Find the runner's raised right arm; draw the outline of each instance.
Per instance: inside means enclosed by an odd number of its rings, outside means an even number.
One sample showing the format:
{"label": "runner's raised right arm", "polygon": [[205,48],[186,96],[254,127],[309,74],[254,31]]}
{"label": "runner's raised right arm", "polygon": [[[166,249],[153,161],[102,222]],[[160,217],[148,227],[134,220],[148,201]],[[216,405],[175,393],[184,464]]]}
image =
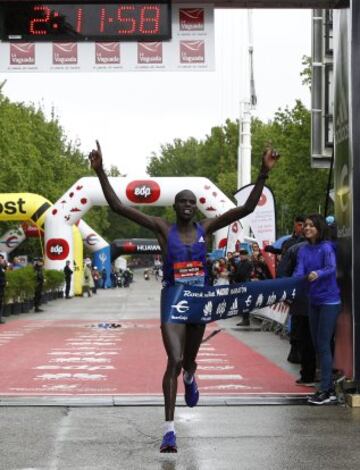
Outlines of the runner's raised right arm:
{"label": "runner's raised right arm", "polygon": [[92,150],[89,155],[91,166],[98,176],[104,195],[111,209],[115,212],[151,230],[156,233],[163,232],[163,227],[159,227],[163,221],[157,217],[149,216],[134,208],[125,206],[120,200],[113,189],[103,168],[102,161],[102,154],[99,142],[96,140],[97,149]]}

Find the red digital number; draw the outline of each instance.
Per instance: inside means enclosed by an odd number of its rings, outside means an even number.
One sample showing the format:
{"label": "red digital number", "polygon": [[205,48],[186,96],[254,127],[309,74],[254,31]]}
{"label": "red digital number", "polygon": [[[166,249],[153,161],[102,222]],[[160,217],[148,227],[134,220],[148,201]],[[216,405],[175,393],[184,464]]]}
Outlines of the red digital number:
{"label": "red digital number", "polygon": [[160,13],[160,8],[157,6],[153,6],[149,5],[141,8],[140,23],[140,27],[139,29],[141,33],[146,34],[155,34],[159,33]]}
{"label": "red digital number", "polygon": [[125,12],[134,12],[135,8],[133,5],[123,5],[117,9],[117,20],[122,23],[129,27],[125,29],[120,29],[118,30],[118,34],[133,34],[136,30],[136,22],[135,18],[133,18],[126,16],[122,16],[124,11]]}
{"label": "red digital number", "polygon": [[76,31],[77,33],[81,33],[82,32],[83,16],[83,8],[79,8],[77,9],[76,18]]}
{"label": "red digital number", "polygon": [[45,29],[36,29],[43,24],[49,23],[51,14],[51,11],[49,7],[41,5],[37,5],[33,7],[33,11],[36,12],[41,12],[45,15],[39,18],[32,18],[29,24],[29,30],[30,34],[35,35],[45,35],[49,32]]}
{"label": "red digital number", "polygon": [[100,33],[104,33],[105,26],[105,22],[106,10],[105,8],[101,8],[100,13],[100,29],[99,27]]}

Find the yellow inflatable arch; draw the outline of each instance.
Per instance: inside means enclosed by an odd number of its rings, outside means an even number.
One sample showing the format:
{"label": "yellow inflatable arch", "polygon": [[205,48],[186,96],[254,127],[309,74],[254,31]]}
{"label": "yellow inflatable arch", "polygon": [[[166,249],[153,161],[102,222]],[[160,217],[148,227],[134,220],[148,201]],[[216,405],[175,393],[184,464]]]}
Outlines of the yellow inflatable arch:
{"label": "yellow inflatable arch", "polygon": [[[31,222],[36,225],[39,229],[44,229],[45,215],[52,206],[52,203],[45,198],[37,194],[31,193],[2,193],[0,196],[0,221],[18,221]],[[74,224],[73,229],[74,257],[74,263],[76,267],[74,270],[73,283],[74,293],[81,296],[82,290],[83,264],[83,242],[78,228]]]}

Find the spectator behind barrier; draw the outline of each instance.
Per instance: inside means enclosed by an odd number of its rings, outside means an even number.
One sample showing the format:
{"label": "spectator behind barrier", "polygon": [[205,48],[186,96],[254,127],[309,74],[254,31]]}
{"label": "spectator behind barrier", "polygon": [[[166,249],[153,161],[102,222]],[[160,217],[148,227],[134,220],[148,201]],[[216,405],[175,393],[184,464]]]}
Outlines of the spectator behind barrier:
{"label": "spectator behind barrier", "polygon": [[34,311],[37,312],[43,312],[43,309],[40,308],[41,302],[42,293],[44,282],[43,261],[41,258],[37,258],[35,259],[34,260],[33,266],[35,273],[35,282],[36,280],[34,299]]}
{"label": "spectator behind barrier", "polygon": [[293,276],[300,278],[304,277],[308,280],[310,305],[309,313],[310,327],[316,352],[319,356],[321,379],[319,391],[309,398],[308,403],[319,405],[335,402],[336,398],[332,377],[332,364],[333,360],[331,348],[332,338],[335,332],[337,319],[341,309],[340,293],[336,279],[336,258],[334,250],[328,239],[328,228],[325,220],[320,214],[314,214],[306,217],[304,228],[304,235],[308,243],[299,249],[296,269]]}
{"label": "spectator behind barrier", "polygon": [[64,272],[65,282],[65,298],[68,299],[70,298],[71,276],[72,278],[73,271],[70,267],[71,262],[69,260],[67,261],[63,271]]}

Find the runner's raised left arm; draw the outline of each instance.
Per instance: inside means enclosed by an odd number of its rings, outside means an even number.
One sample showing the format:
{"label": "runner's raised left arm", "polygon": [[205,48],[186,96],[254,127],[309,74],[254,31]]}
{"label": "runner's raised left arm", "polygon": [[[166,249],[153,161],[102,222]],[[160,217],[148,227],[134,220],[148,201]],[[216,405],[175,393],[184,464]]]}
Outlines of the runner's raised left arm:
{"label": "runner's raised left arm", "polygon": [[272,149],[267,149],[263,155],[261,169],[253,189],[244,205],[231,209],[215,219],[206,219],[201,222],[207,234],[210,234],[248,215],[253,212],[257,205],[263,190],[265,182],[268,176],[269,171],[273,168],[280,156],[277,152]]}

